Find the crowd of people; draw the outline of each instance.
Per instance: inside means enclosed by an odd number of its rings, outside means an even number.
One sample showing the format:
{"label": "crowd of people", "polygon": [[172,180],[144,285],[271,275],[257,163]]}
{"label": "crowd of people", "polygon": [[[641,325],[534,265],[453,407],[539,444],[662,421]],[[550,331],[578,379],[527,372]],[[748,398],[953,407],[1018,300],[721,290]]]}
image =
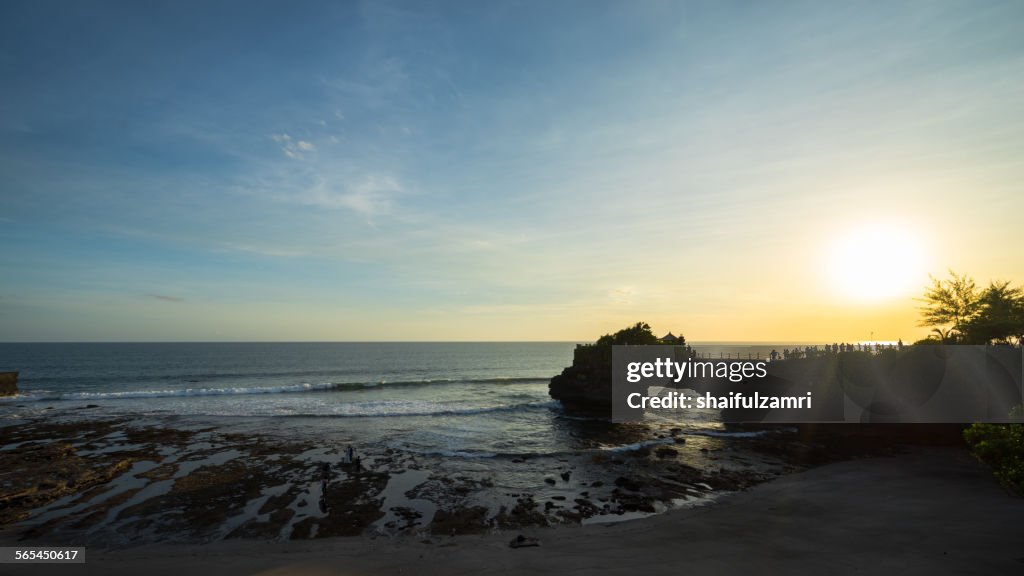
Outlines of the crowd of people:
{"label": "crowd of people", "polygon": [[[901,339],[895,343],[838,343],[800,347],[786,348],[781,352],[773,348],[767,358],[772,361],[788,359],[807,358],[812,358],[847,352],[864,352],[874,354],[879,354],[889,351],[901,351],[906,347]],[[724,359],[738,358],[762,359],[761,353],[734,353],[720,352],[718,357]],[[687,356],[695,358],[708,359],[714,358],[713,354],[696,351],[688,344],[685,348]]]}
{"label": "crowd of people", "polygon": [[781,353],[773,349],[770,354],[770,360],[798,358],[811,358],[834,354],[849,352],[865,352],[875,354],[880,354],[887,351],[900,351],[904,349],[904,345],[901,339],[896,343],[859,343],[855,344],[847,343],[839,343],[827,344],[822,347],[815,346],[796,347],[792,349],[785,348]]}

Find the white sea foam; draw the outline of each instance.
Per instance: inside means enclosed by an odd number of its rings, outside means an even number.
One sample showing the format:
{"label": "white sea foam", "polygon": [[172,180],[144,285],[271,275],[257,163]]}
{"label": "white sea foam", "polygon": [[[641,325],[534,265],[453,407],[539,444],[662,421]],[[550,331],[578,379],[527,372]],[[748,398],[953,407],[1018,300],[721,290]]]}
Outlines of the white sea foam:
{"label": "white sea foam", "polygon": [[687,430],[685,434],[692,435],[696,435],[714,437],[741,438],[751,438],[764,436],[770,432],[770,430],[744,431],[738,431],[734,432],[730,431],[708,430]]}
{"label": "white sea foam", "polygon": [[69,393],[60,395],[59,399],[66,400],[94,400],[150,398],[203,396],[242,395],[292,393],[324,391],[333,389],[336,385],[332,383],[322,383],[318,384],[302,383],[304,384],[261,387],[200,388],[171,389],[155,390],[134,390],[110,392],[89,392]]}
{"label": "white sea foam", "polygon": [[491,385],[516,384],[538,382],[537,378],[490,378],[488,379],[432,379],[401,381],[353,382],[332,382],[292,384],[273,386],[245,386],[227,387],[142,389],[114,391],[52,393],[45,391],[34,391],[0,398],[0,403],[68,400],[73,401],[89,401],[135,399],[170,398],[201,396],[259,395],[276,394],[292,394],[310,392],[353,391],[384,387],[412,387],[449,384],[482,384]]}
{"label": "white sea foam", "polygon": [[491,452],[460,450],[456,450],[438,449],[434,450],[426,449],[419,449],[402,446],[398,448],[404,451],[427,456],[440,456],[452,458],[479,459],[486,459],[498,457],[498,453]]}
{"label": "white sea foam", "polygon": [[0,404],[11,403],[22,403],[39,401],[45,399],[45,395],[17,393],[16,395],[0,397]]}
{"label": "white sea foam", "polygon": [[639,450],[648,447],[657,445],[670,444],[674,443],[676,441],[671,438],[659,438],[625,445],[610,447],[606,447],[602,448],[603,451],[614,452],[625,452]]}
{"label": "white sea foam", "polygon": [[384,400],[382,401],[354,402],[322,407],[323,411],[308,414],[300,413],[288,414],[292,416],[352,417],[434,416],[465,415],[499,412],[511,412],[533,408],[549,408],[557,404],[553,401],[528,402],[513,404],[489,405],[471,405],[434,402],[419,400]]}

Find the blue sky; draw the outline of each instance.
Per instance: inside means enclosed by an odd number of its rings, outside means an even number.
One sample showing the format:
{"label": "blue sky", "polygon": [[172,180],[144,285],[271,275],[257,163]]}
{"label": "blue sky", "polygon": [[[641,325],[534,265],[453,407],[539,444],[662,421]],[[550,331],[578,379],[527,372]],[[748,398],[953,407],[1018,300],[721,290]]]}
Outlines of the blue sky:
{"label": "blue sky", "polygon": [[[980,2],[549,2],[4,2],[0,9],[0,235],[0,340],[587,340],[640,319],[703,340],[906,338],[918,332],[914,296],[932,274],[952,267],[980,279],[1024,280],[1019,221],[1024,208],[1024,4]],[[834,289],[832,241],[879,229],[894,230],[920,247],[889,266],[913,271],[911,287],[866,304]]]}

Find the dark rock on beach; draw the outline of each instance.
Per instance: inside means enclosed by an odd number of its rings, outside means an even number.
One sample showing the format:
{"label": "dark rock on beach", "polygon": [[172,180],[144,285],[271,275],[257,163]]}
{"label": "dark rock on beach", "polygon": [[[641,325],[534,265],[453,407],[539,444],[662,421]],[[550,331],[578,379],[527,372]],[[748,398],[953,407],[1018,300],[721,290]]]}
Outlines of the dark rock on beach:
{"label": "dark rock on beach", "polygon": [[675,449],[667,447],[662,447],[655,450],[655,455],[659,458],[663,459],[668,458],[673,458],[677,456],[677,453]]}
{"label": "dark rock on beach", "polygon": [[18,472],[7,476],[0,484],[0,526],[25,519],[32,508],[44,505],[65,496],[86,491],[94,486],[101,485],[128,469],[134,461],[129,457],[109,463],[82,459],[68,442],[45,444],[33,444],[23,447],[16,452],[0,452],[0,470]]}
{"label": "dark rock on beach", "polygon": [[475,506],[446,510],[440,510],[436,512],[430,527],[432,534],[439,535],[473,534],[483,532],[488,529],[487,517],[488,509],[482,506]]}
{"label": "dark rock on beach", "polygon": [[18,394],[17,381],[19,372],[0,372],[0,397],[7,396],[12,396]]}
{"label": "dark rock on beach", "polygon": [[530,526],[548,526],[548,520],[544,513],[538,510],[538,505],[530,495],[517,500],[516,504],[510,511],[503,505],[493,520],[498,527],[504,528]]}
{"label": "dark rock on beach", "polygon": [[624,477],[620,477],[615,480],[615,485],[621,488],[632,491],[638,491],[642,488],[638,481]]}

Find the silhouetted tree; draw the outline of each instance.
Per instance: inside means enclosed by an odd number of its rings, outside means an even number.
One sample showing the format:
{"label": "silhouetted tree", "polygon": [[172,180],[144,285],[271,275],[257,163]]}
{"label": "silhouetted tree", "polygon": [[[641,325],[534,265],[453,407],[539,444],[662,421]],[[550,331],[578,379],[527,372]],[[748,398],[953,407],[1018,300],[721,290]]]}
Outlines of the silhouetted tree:
{"label": "silhouetted tree", "polygon": [[1024,290],[1019,287],[1011,287],[1009,281],[990,282],[989,287],[979,296],[979,308],[975,316],[968,320],[964,328],[968,343],[976,344],[995,343],[1009,344],[1015,340],[1019,342],[1024,334]]}
{"label": "silhouetted tree", "polygon": [[950,279],[940,280],[930,276],[933,285],[927,289],[922,300],[926,305],[922,309],[923,320],[920,325],[938,327],[952,325],[943,338],[943,342],[962,342],[967,322],[973,318],[980,308],[980,297],[974,281],[965,275],[958,275],[950,269]]}
{"label": "silhouetted tree", "polygon": [[597,345],[651,345],[660,343],[658,338],[653,333],[649,325],[643,322],[639,322],[632,326],[621,330],[613,334],[607,334],[601,337],[597,341]]}
{"label": "silhouetted tree", "polygon": [[932,276],[932,286],[927,289],[922,300],[925,304],[921,326],[932,326],[937,337],[930,337],[921,343],[947,343],[976,344],[1024,342],[1024,288],[1011,286],[1009,281],[992,281],[986,289],[979,291],[973,279],[965,275],[958,275],[950,269],[950,279],[940,281]]}

